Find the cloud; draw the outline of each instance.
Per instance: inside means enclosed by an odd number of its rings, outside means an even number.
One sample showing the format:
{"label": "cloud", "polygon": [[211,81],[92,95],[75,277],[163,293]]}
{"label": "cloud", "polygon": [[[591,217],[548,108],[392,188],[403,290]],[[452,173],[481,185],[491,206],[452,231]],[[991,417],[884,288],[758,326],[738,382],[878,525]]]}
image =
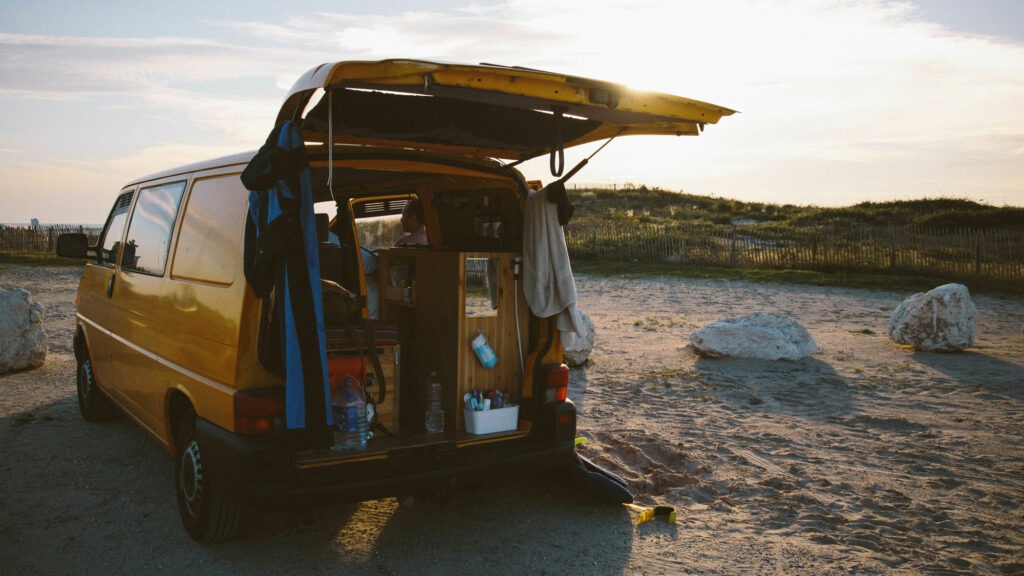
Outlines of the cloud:
{"label": "cloud", "polygon": [[502,13],[476,10],[462,10],[455,12],[409,11],[394,15],[381,15],[326,13],[293,16],[281,22],[245,21],[217,23],[222,26],[246,33],[262,42],[271,42],[282,46],[305,47],[335,54],[334,59],[368,59],[405,58],[450,60],[454,58],[461,62],[475,62],[474,58],[496,54],[529,56],[538,47],[556,42],[563,35],[537,31]]}
{"label": "cloud", "polygon": [[[949,188],[983,197],[991,189],[1024,197],[1024,82],[1024,44],[959,34],[928,21],[912,2],[828,0],[620,0],[511,0],[497,3],[469,2],[456,10],[416,10],[391,14],[301,13],[279,20],[205,21],[207,37],[123,38],[69,37],[0,33],[0,95],[6,132],[0,135],[0,168],[13,157],[40,157],[46,153],[77,154],[88,164],[128,178],[174,164],[259,146],[270,127],[285,92],[300,74],[321,62],[406,57],[459,62],[489,62],[551,70],[625,83],[637,88],[680,94],[742,111],[695,138],[627,138],[609,147],[578,177],[587,181],[632,182],[736,198],[838,203],[862,190],[881,195],[932,195]],[[92,114],[116,124],[89,131],[84,119]],[[526,167],[544,177],[547,160]],[[71,155],[51,171],[72,169]],[[87,142],[102,133],[110,144]],[[824,195],[821,190],[843,190],[845,195]],[[77,180],[60,176],[61,186]]]}
{"label": "cloud", "polygon": [[185,38],[107,38],[61,37],[0,33],[0,93],[43,99],[71,99],[113,94],[144,98],[165,91],[192,91],[197,95],[222,93],[234,95],[242,92],[241,81],[255,94],[272,98],[277,91],[273,81],[266,81],[280,75],[298,76],[303,65],[320,58],[302,50],[226,44],[209,39]]}

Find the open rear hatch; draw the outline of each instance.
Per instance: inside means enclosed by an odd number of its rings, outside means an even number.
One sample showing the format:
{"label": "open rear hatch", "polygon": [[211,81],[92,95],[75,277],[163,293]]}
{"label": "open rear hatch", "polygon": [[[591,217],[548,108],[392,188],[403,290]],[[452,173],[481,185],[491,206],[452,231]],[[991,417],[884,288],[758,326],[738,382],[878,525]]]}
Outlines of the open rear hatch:
{"label": "open rear hatch", "polygon": [[302,76],[292,88],[279,113],[277,123],[287,120],[301,121],[303,137],[308,142],[327,142],[408,148],[521,161],[576,145],[622,135],[698,135],[703,127],[735,112],[713,104],[661,93],[633,91],[623,85],[530,69],[488,65],[455,65],[412,60],[387,60],[376,62],[345,62],[321,65]]}

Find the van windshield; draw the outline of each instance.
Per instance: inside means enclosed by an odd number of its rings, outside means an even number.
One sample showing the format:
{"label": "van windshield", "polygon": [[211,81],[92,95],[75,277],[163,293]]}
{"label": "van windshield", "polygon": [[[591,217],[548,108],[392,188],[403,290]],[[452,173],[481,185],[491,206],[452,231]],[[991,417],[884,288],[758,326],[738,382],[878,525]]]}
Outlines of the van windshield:
{"label": "van windshield", "polygon": [[356,224],[360,246],[365,250],[374,251],[381,248],[393,247],[403,232],[400,214],[390,215],[357,219]]}

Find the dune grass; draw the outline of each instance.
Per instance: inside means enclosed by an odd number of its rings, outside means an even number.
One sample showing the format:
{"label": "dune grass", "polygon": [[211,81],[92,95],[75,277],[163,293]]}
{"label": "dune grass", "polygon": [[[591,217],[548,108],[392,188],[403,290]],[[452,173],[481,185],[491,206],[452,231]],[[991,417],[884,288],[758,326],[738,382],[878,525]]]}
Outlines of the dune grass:
{"label": "dune grass", "polygon": [[84,265],[85,259],[68,258],[62,257],[52,253],[42,252],[18,252],[0,251],[0,265],[7,264],[13,264],[45,267],[62,266],[76,267]]}
{"label": "dune grass", "polygon": [[749,281],[822,286],[833,286],[877,290],[888,290],[904,292],[921,292],[929,290],[945,282],[930,278],[903,276],[856,274],[828,273],[812,271],[791,270],[723,268],[702,267],[673,264],[652,264],[596,261],[572,261],[573,272],[598,276],[629,278],[645,278],[655,276],[664,276],[678,278],[745,280]]}

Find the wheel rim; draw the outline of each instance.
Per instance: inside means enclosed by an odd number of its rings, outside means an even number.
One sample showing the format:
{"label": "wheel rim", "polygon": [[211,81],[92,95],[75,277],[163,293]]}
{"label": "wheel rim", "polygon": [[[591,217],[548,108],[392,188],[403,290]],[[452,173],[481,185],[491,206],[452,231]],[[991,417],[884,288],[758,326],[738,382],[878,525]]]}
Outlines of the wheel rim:
{"label": "wheel rim", "polygon": [[203,492],[203,471],[198,442],[193,438],[186,445],[181,456],[181,465],[178,479],[183,501],[190,515],[194,517],[199,516]]}
{"label": "wheel rim", "polygon": [[79,377],[77,382],[78,386],[79,398],[83,405],[87,407],[90,405],[90,394],[92,390],[92,373],[90,360],[86,360],[79,366]]}

